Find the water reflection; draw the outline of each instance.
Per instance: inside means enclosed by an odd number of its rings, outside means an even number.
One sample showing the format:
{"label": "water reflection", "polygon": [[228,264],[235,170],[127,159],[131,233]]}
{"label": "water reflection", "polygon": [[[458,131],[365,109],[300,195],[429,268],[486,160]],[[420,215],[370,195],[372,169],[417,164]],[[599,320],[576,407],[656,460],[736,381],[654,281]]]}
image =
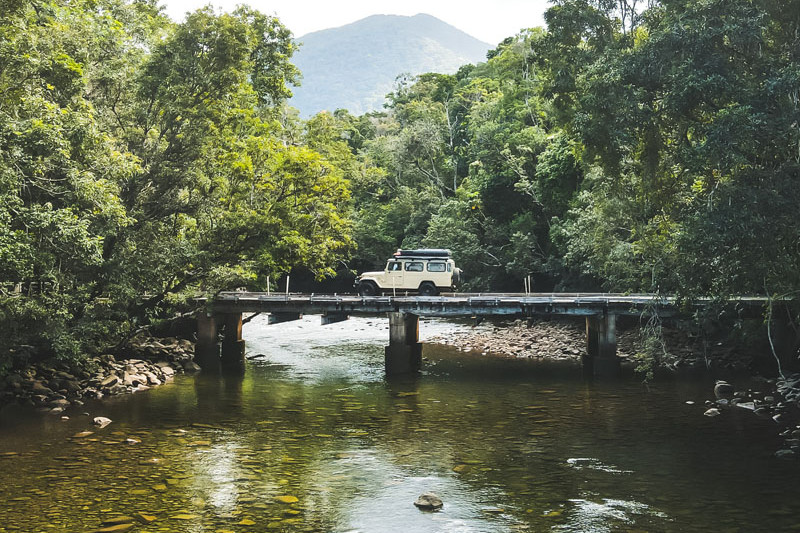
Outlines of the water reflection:
{"label": "water reflection", "polygon": [[[686,399],[702,403],[709,384],[661,383],[647,390],[634,381],[586,384],[575,367],[499,360],[426,345],[425,373],[418,377],[386,381],[381,371],[385,330],[379,321],[363,319],[321,327],[314,320],[268,327],[255,321],[244,331],[252,359],[245,377],[180,377],[175,383],[125,398],[85,405],[86,411],[115,421],[100,431],[90,425],[91,417],[72,412],[68,422],[17,410],[3,412],[0,425],[0,531],[92,531],[113,516],[142,514],[154,519],[149,526],[138,519],[131,531],[325,531],[344,532],[443,531],[487,532],[540,531],[780,531],[795,526],[793,493],[798,473],[795,465],[774,462],[753,418],[702,417],[700,406],[686,406]],[[417,495],[433,490],[445,501],[443,511],[425,514],[412,505]],[[423,324],[422,334],[440,334],[447,324]]]}

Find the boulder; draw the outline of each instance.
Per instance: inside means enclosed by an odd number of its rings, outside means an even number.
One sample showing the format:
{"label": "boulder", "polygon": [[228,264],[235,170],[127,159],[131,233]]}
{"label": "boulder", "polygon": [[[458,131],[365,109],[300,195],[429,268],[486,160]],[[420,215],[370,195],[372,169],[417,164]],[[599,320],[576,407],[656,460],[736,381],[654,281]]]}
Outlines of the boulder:
{"label": "boulder", "polygon": [[42,382],[38,381],[33,381],[31,385],[31,389],[35,394],[48,395],[53,394],[53,390],[45,386]]}
{"label": "boulder", "polygon": [[34,405],[43,405],[45,404],[49,401],[49,397],[45,395],[37,394],[33,394],[30,398]]}
{"label": "boulder", "polygon": [[130,391],[129,390],[128,387],[122,384],[117,384],[112,387],[108,388],[105,392],[110,395],[115,395],[124,394]]}
{"label": "boulder", "polygon": [[117,384],[120,380],[118,376],[113,374],[112,374],[103,379],[100,383],[100,387],[104,388],[106,387],[110,387]]}
{"label": "boulder", "polygon": [[75,393],[81,390],[81,386],[79,382],[75,380],[66,380],[62,382],[62,387],[70,393]]}
{"label": "boulder", "polygon": [[425,493],[420,495],[414,503],[415,506],[423,510],[434,511],[443,508],[443,502],[436,494],[432,493]]}
{"label": "boulder", "polygon": [[717,399],[722,399],[729,400],[733,398],[735,392],[733,386],[726,382],[721,380],[716,382],[714,389],[714,394]]}

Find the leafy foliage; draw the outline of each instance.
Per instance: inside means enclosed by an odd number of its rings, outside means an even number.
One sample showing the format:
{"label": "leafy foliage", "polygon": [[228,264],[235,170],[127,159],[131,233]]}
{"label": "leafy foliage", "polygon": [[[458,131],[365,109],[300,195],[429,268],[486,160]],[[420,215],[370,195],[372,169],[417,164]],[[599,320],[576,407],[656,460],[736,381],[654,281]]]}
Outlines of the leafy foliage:
{"label": "leafy foliage", "polygon": [[[533,276],[533,289],[648,291],[686,296],[746,294],[795,295],[800,282],[799,170],[800,3],[756,0],[658,1],[556,0],[546,14],[548,29],[528,29],[501,42],[480,65],[466,65],[456,73],[398,77],[385,112],[354,116],[345,110],[320,114],[302,124],[284,102],[300,74],[290,61],[296,45],[278,20],[244,7],[225,15],[204,7],[178,25],[168,22],[151,0],[18,0],[0,3],[0,355],[0,367],[11,363],[10,347],[31,344],[73,359],[112,343],[141,323],[169,315],[192,294],[242,286],[258,288],[295,268],[319,278],[377,267],[398,247],[450,247],[466,275],[465,290],[521,290],[524,277]],[[340,268],[353,247],[352,262]]]}
{"label": "leafy foliage", "polygon": [[15,9],[4,10],[0,24],[0,265],[1,365],[10,363],[9,347],[25,344],[39,346],[45,354],[74,359],[113,344],[139,324],[173,312],[176,304],[202,290],[208,293],[243,285],[258,287],[299,265],[310,269],[320,278],[332,273],[331,263],[347,253],[350,244],[348,160],[334,157],[338,145],[316,140],[313,147],[286,142],[298,127],[278,120],[299,72],[289,61],[294,48],[289,31],[276,19],[243,7],[230,14],[215,14],[209,7],[190,14],[182,25],[171,24],[151,1],[100,0],[63,3],[30,0],[15,3]]}
{"label": "leafy foliage", "polygon": [[[791,206],[797,204],[798,98],[798,6],[777,9],[773,2],[648,2],[645,9],[629,1],[559,0],[546,12],[547,29],[531,29],[504,40],[480,65],[464,67],[454,76],[434,74],[399,79],[380,127],[360,150],[365,164],[381,171],[371,190],[382,194],[356,195],[356,224],[379,229],[381,249],[420,243],[450,247],[466,271],[469,290],[521,289],[524,276],[534,274],[534,289],[654,291],[684,295],[789,294],[800,284],[797,267],[800,226]],[[364,260],[377,243],[357,237]]]}

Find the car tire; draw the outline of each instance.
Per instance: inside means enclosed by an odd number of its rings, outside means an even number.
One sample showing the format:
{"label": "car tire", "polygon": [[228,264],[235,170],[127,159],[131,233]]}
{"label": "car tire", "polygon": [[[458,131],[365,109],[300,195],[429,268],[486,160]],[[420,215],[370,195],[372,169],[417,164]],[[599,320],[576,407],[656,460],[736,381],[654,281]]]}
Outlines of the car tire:
{"label": "car tire", "polygon": [[460,268],[456,268],[453,270],[452,281],[452,285],[455,286],[459,285],[462,281],[462,276],[463,272]]}
{"label": "car tire", "polygon": [[364,296],[375,296],[377,293],[377,287],[375,283],[371,281],[366,281],[359,284],[358,291],[359,295]]}
{"label": "car tire", "polygon": [[435,296],[438,294],[438,290],[436,286],[431,282],[427,281],[421,283],[419,287],[419,294],[422,296]]}

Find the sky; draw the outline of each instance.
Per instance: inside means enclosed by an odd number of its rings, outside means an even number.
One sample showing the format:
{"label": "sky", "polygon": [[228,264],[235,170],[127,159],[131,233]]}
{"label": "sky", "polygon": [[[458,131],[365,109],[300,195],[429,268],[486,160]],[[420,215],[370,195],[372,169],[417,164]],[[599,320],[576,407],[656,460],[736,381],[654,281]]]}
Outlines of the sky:
{"label": "sky", "polygon": [[225,11],[231,11],[236,5],[244,3],[266,14],[275,15],[298,37],[314,31],[346,25],[371,15],[379,14],[402,15],[410,16],[420,13],[430,14],[487,43],[494,46],[504,39],[517,33],[520,29],[544,25],[543,14],[550,4],[548,0],[486,0],[479,2],[472,0],[248,0],[160,0],[167,14],[176,21],[182,20],[186,12],[210,4]]}

